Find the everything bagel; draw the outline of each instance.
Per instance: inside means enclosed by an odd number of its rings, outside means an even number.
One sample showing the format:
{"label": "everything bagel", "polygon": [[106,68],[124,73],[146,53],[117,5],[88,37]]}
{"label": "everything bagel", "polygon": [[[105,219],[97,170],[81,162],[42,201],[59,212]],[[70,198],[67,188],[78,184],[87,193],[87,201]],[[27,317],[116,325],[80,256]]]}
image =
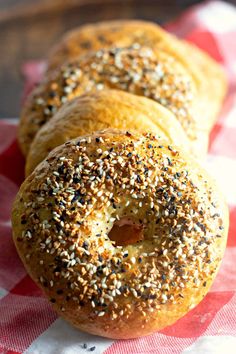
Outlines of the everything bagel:
{"label": "everything bagel", "polygon": [[183,65],[189,75],[196,84],[199,98],[198,116],[205,118],[200,120],[198,128],[203,130],[207,130],[208,135],[215,122],[222,104],[227,88],[227,83],[225,74],[219,64],[205,52],[193,44],[185,40],[180,39],[166,31],[155,23],[146,21],[136,20],[114,20],[112,21],[104,21],[80,26],[64,34],[62,38],[57,42],[49,54],[47,75],[54,70],[62,65],[66,62],[76,59],[78,56],[86,54],[90,51],[96,51],[107,48],[118,47],[131,47],[134,43],[164,52]]}
{"label": "everything bagel", "polygon": [[228,227],[228,210],[222,197],[214,183],[202,168],[187,155],[165,141],[152,135],[108,130],[72,140],[54,149],[49,155],[22,184],[14,204],[12,216],[14,239],[19,254],[28,272],[44,292],[60,315],[83,331],[111,338],[132,338],[151,333],[173,323],[200,302],[209,289],[219,267],[225,247]]}
{"label": "everything bagel", "polygon": [[197,144],[200,155],[202,149],[205,153],[207,146],[198,140],[198,132],[197,125],[199,101],[195,83],[181,64],[173,58],[163,52],[153,50],[135,45],[129,48],[120,48],[106,49],[90,53],[71,62],[65,64],[44,79],[28,98],[22,111],[19,129],[19,140],[23,153],[27,155],[31,144],[38,130],[48,121],[49,121],[62,105],[74,98],[93,90],[112,89],[116,89],[153,99],[168,109],[174,114],[181,124],[186,133],[192,141],[192,144]]}

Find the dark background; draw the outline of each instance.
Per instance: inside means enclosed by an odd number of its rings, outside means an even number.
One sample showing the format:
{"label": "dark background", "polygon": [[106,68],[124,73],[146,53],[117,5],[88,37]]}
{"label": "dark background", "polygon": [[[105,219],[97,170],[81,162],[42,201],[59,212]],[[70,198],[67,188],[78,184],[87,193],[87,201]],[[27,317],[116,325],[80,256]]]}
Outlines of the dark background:
{"label": "dark background", "polygon": [[22,63],[30,59],[40,59],[46,57],[48,51],[56,40],[67,30],[84,23],[117,18],[140,18],[155,21],[159,23],[163,23],[177,17],[185,8],[202,1],[190,0],[177,0],[175,1],[167,0],[160,1],[154,0],[50,0],[0,0],[0,98],[0,118],[17,117],[19,113],[23,82],[23,78],[21,72]]}

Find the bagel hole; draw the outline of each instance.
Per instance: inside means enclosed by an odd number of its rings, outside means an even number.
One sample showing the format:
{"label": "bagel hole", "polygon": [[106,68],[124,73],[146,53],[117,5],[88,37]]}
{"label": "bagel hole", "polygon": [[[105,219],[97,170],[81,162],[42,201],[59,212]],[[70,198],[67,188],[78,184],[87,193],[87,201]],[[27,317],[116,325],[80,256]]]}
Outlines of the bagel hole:
{"label": "bagel hole", "polygon": [[110,239],[111,240],[115,242],[115,245],[120,246],[124,246],[134,244],[144,239],[143,230],[143,225],[141,224],[136,223],[130,218],[124,217],[116,221],[113,225],[113,226],[108,235]]}

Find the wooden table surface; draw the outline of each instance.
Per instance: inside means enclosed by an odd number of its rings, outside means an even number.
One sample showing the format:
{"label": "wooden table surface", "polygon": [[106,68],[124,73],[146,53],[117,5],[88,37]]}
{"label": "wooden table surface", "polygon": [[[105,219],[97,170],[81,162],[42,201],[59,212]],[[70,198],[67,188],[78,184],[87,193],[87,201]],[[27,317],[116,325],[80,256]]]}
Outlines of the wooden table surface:
{"label": "wooden table surface", "polygon": [[1,45],[0,66],[0,118],[11,117],[17,117],[19,113],[23,82],[23,78],[21,72],[22,63],[28,60],[45,58],[48,51],[56,40],[67,30],[84,23],[117,18],[140,18],[157,22],[162,23],[171,19],[178,15],[187,7],[199,1],[193,0],[177,0],[175,1],[167,0],[162,1],[154,0],[50,0],[0,0],[0,41]]}

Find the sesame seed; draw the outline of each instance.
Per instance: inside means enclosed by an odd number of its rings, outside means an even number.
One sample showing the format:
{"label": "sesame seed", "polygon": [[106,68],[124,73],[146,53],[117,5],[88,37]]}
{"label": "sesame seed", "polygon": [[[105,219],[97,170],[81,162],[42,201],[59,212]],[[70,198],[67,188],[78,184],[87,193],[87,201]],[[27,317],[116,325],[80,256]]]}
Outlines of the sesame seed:
{"label": "sesame seed", "polygon": [[103,311],[98,313],[98,317],[101,317],[105,315],[105,312]]}
{"label": "sesame seed", "polygon": [[135,257],[131,257],[131,260],[130,258],[131,263],[135,264],[136,262],[136,258]]}

